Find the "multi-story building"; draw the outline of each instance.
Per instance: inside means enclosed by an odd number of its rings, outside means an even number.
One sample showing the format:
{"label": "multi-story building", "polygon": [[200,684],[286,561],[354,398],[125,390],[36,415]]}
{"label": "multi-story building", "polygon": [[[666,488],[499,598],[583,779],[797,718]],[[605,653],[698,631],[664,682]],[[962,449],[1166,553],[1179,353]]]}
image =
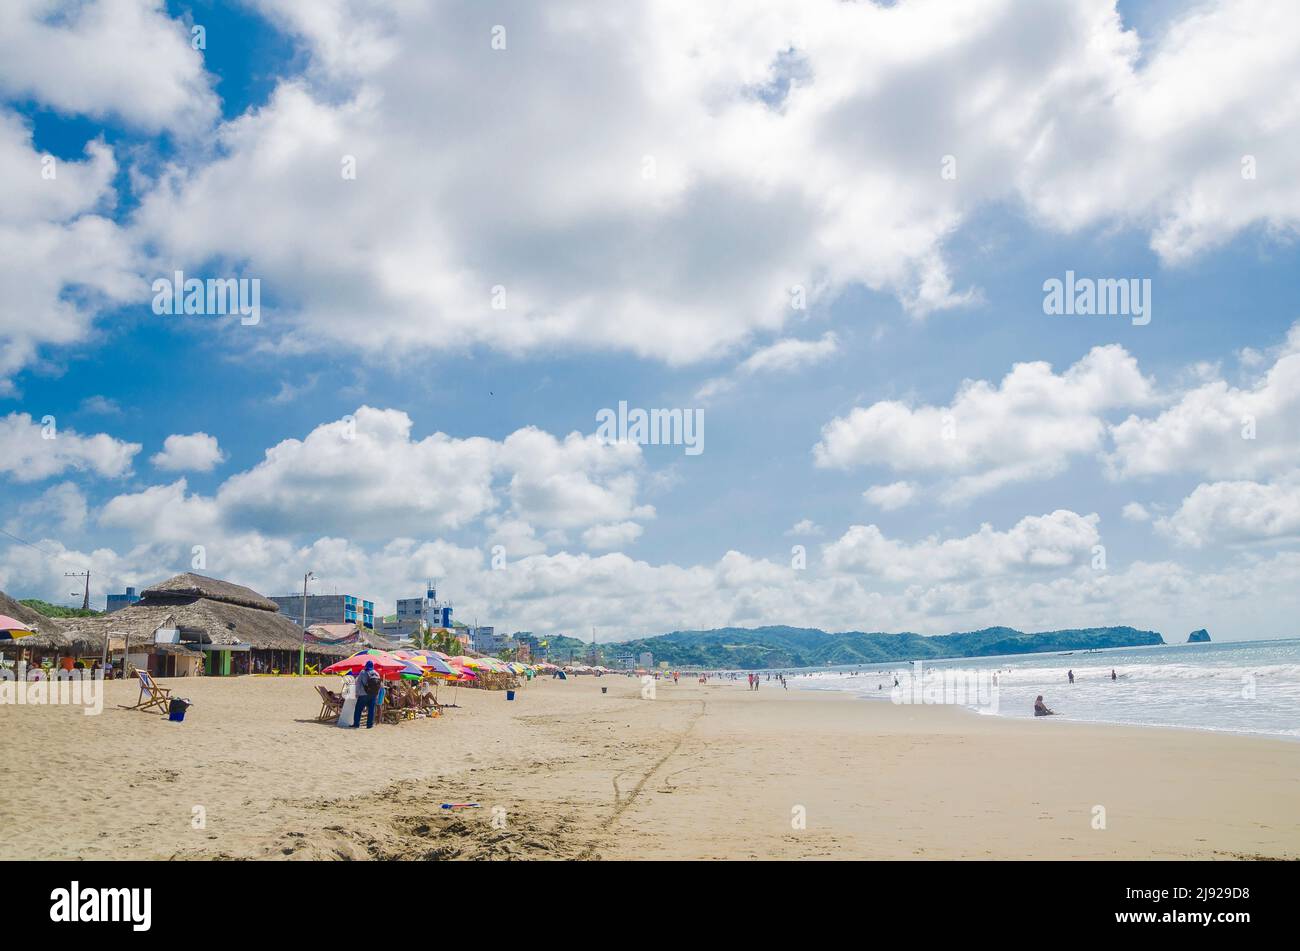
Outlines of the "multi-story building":
{"label": "multi-story building", "polygon": [[430,582],[423,597],[401,598],[396,601],[396,612],[392,619],[384,619],[381,623],[381,633],[393,639],[404,640],[412,637],[423,628],[436,629],[453,629],[453,608],[450,602],[438,600],[435,586]]}
{"label": "multi-story building", "polygon": [[647,651],[640,654],[638,658],[638,666],[649,670],[653,665],[653,653]]}
{"label": "multi-story building", "polygon": [[529,662],[541,659],[541,649],[539,639],[530,632],[517,632],[512,636],[518,645],[519,660]]}
{"label": "multi-story building", "polygon": [[477,626],[469,629],[472,649],[478,653],[493,655],[505,648],[508,638],[504,635],[497,635],[492,626]]}
{"label": "multi-story building", "polygon": [[[371,630],[375,630],[374,603],[351,595],[339,595],[308,594],[306,598],[306,627],[318,624],[354,623],[359,627]],[[303,595],[284,595],[269,598],[278,605],[281,613],[298,624],[303,624]]]}
{"label": "multi-story building", "polygon": [[105,613],[111,613],[136,603],[140,600],[134,587],[127,587],[124,594],[107,594]]}

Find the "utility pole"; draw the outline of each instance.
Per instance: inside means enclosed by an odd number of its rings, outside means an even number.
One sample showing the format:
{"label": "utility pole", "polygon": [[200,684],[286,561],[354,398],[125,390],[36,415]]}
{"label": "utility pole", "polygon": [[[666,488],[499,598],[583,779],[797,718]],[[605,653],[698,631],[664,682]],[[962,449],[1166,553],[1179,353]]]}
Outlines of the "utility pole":
{"label": "utility pole", "polygon": [[85,582],[82,610],[89,610],[89,583],[90,571],[79,573],[65,572],[65,577],[69,577],[84,578]]}
{"label": "utility pole", "polygon": [[302,613],[301,611],[303,634],[303,638],[300,653],[299,675],[303,677],[305,670],[305,651],[307,632],[307,591],[308,582],[315,579],[313,572],[309,571],[304,575],[303,584]]}

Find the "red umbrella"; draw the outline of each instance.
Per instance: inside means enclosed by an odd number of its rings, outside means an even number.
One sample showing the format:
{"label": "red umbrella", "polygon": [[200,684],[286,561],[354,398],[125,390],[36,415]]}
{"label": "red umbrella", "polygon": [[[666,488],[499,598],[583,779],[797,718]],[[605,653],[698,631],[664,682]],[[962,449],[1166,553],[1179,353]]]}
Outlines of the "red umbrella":
{"label": "red umbrella", "polygon": [[420,669],[406,661],[385,652],[372,650],[363,651],[329,666],[323,672],[328,674],[357,673],[364,669],[367,662],[373,662],[375,669],[383,679],[392,680],[400,679],[404,675],[421,675]]}

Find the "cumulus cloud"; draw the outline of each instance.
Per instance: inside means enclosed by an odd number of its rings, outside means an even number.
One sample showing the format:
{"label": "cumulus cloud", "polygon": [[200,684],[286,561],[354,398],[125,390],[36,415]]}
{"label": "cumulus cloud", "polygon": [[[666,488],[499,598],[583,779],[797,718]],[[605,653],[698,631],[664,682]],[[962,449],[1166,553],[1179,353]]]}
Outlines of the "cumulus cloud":
{"label": "cumulus cloud", "polygon": [[1146,507],[1139,503],[1135,502],[1131,502],[1124,505],[1121,512],[1122,517],[1127,520],[1135,522],[1148,522],[1152,517]]}
{"label": "cumulus cloud", "polygon": [[[436,535],[465,528],[480,522],[515,555],[538,543],[535,532],[589,531],[589,547],[609,549],[635,539],[641,531],[633,522],[654,517],[654,507],[637,501],[643,457],[635,442],[607,443],[592,435],[573,433],[562,439],[532,427],[521,428],[500,442],[481,437],[457,439],[440,432],[415,439],[410,417],[402,411],[361,406],[353,415],[317,426],[302,439],[286,439],[267,450],[261,463],[228,477],[210,498],[189,494],[185,480],[119,496],[106,506],[100,523],[142,533],[181,531],[187,536],[253,531],[273,538],[323,532],[366,541]],[[201,439],[168,447],[170,468],[198,468],[194,463],[212,460],[216,445]],[[167,513],[158,526],[142,515],[153,508]]]}
{"label": "cumulus cloud", "polygon": [[142,449],[139,444],[122,441],[103,433],[87,436],[59,427],[56,419],[47,425],[25,413],[11,413],[0,419],[0,472],[19,482],[38,481],[70,470],[88,472],[108,478],[117,478],[130,472],[133,457]]}
{"label": "cumulus cloud", "polygon": [[784,534],[789,537],[810,536],[821,535],[824,531],[822,527],[810,519],[805,518],[797,522],[789,529]]}
{"label": "cumulus cloud", "polygon": [[823,547],[823,558],[827,567],[835,571],[862,571],[894,581],[937,581],[1001,575],[1016,571],[1058,569],[1076,564],[1088,555],[1099,540],[1097,514],[1084,516],[1060,509],[1047,515],[1025,517],[1008,531],[998,532],[986,523],[974,534],[959,538],[940,539],[932,537],[913,544],[888,538],[874,525],[853,525],[841,538]]}
{"label": "cumulus cloud", "polygon": [[1300,465],[1300,324],[1293,326],[1285,341],[1273,351],[1273,364],[1249,386],[1237,387],[1222,379],[1213,379],[1180,394],[1174,403],[1154,418],[1130,417],[1112,428],[1114,448],[1107,456],[1107,467],[1115,478],[1143,477],[1188,472],[1216,478],[1255,478],[1286,473]]}
{"label": "cumulus cloud", "polygon": [[[954,287],[943,244],[973,213],[995,201],[1017,202],[1040,227],[1067,231],[1101,223],[1143,228],[1164,260],[1179,263],[1255,224],[1286,232],[1300,219],[1300,109],[1275,90],[1289,87],[1300,50],[1294,5],[1238,0],[1201,4],[1139,54],[1139,41],[1109,4],[1088,0],[985,0],[961,5],[922,0],[897,5],[755,2],[739,24],[730,9],[682,1],[620,4],[616,13],[570,2],[518,7],[508,19],[506,49],[492,50],[489,29],[470,0],[431,7],[366,0],[261,0],[260,8],[304,45],[308,69],[278,86],[267,105],[223,125],[212,162],[171,168],[140,208],[138,231],[173,265],[212,258],[244,261],[280,288],[288,322],[301,315],[285,346],[324,346],[341,339],[367,348],[492,346],[515,352],[561,345],[623,350],[676,363],[710,358],[788,324],[791,288],[802,287],[815,306],[856,284],[896,294],[914,314],[960,305],[972,291]],[[1240,152],[1251,148],[1255,177],[1240,174]],[[339,175],[344,155],[356,159],[355,180]],[[338,243],[313,240],[325,231],[349,236]],[[366,335],[355,333],[355,314],[367,313]]]}
{"label": "cumulus cloud", "polygon": [[100,118],[115,117],[149,131],[198,128],[209,123],[217,117],[217,102],[204,71],[202,54],[192,46],[190,30],[168,16],[161,0],[8,0],[0,6],[0,93],[14,99],[32,98],[63,114],[77,114]]}
{"label": "cumulus cloud", "polygon": [[1264,484],[1248,481],[1231,481],[1200,485],[1185,499],[1174,514],[1156,522],[1157,529],[1181,544],[1196,548],[1212,545],[1295,539],[1300,537],[1300,480],[1293,478],[1277,484]]}
{"label": "cumulus cloud", "polygon": [[900,472],[943,474],[953,479],[944,496],[950,500],[966,499],[1011,483],[1052,476],[1064,470],[1072,457],[1101,451],[1106,433],[1105,411],[1151,401],[1152,385],[1140,372],[1135,359],[1118,345],[1096,347],[1059,375],[1046,362],[1017,363],[997,386],[985,381],[965,381],[949,406],[910,406],[894,399],[859,408],[826,424],[813,452],[817,466],[844,470],[878,464]]}
{"label": "cumulus cloud", "polygon": [[172,434],[165,439],[163,450],[151,457],[150,462],[157,468],[169,471],[192,471],[205,472],[210,471],[225,459],[216,438],[205,433],[198,432],[188,435]]}
{"label": "cumulus cloud", "polygon": [[5,306],[0,309],[0,396],[12,390],[12,375],[35,359],[40,348],[78,343],[86,337],[96,316],[105,308],[119,304],[146,290],[134,269],[134,256],[123,230],[106,216],[115,198],[111,183],[118,168],[111,151],[100,139],[90,142],[81,161],[63,161],[42,155],[33,148],[31,131],[17,115],[0,108],[0,257],[0,286],[5,290]]}
{"label": "cumulus cloud", "polygon": [[904,481],[900,481],[889,484],[873,486],[864,491],[863,496],[869,503],[887,511],[893,511],[911,504],[916,495],[916,487],[911,483]]}
{"label": "cumulus cloud", "polygon": [[37,533],[54,528],[65,533],[78,533],[85,524],[87,515],[87,504],[85,496],[77,486],[70,482],[64,482],[51,486],[35,499],[18,506],[16,516],[6,523],[9,532]]}

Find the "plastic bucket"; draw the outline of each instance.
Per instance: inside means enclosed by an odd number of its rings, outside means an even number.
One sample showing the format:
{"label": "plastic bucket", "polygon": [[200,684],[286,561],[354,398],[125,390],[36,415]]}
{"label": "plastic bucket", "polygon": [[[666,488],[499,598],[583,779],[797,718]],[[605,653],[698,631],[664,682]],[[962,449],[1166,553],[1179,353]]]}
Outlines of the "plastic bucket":
{"label": "plastic bucket", "polygon": [[515,690],[506,690],[506,697],[507,701],[513,701],[515,698]]}
{"label": "plastic bucket", "polygon": [[602,694],[607,694],[607,687],[602,686],[601,689]]}

